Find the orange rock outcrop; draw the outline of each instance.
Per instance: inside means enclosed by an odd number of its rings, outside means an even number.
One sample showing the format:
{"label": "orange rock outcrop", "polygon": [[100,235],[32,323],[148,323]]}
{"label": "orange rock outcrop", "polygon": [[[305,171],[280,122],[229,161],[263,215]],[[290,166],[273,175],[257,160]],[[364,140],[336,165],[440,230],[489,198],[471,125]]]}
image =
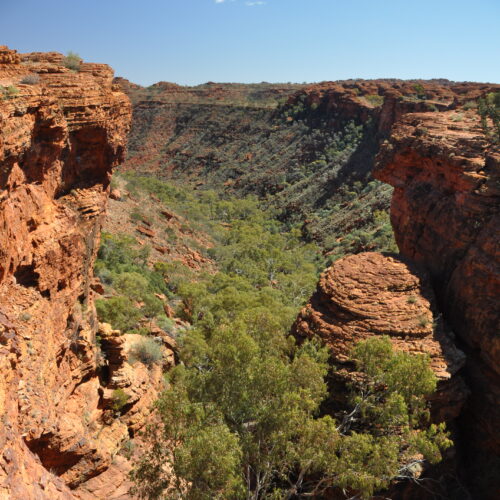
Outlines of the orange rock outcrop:
{"label": "orange rock outcrop", "polygon": [[[19,54],[0,46],[0,230],[0,442],[0,499],[74,499],[79,485],[107,470],[130,431],[138,428],[162,378],[145,368],[131,369],[123,355],[119,381],[111,376],[105,350],[98,347],[91,281],[101,226],[106,207],[112,168],[122,161],[131,115],[130,101],[112,82],[113,72],[107,65],[82,63],[78,72],[65,68],[62,54],[52,53]],[[111,381],[130,393],[130,413],[109,417],[109,391]]]}
{"label": "orange rock outcrop", "polygon": [[500,485],[494,472],[500,464],[500,435],[497,428],[500,417],[500,310],[498,304],[500,293],[500,149],[487,141],[476,110],[464,109],[459,102],[454,110],[437,113],[407,113],[397,120],[379,153],[374,176],[394,186],[391,216],[397,242],[402,254],[428,268],[444,316],[455,332],[468,359],[464,373],[472,394],[460,421],[467,475],[478,498],[496,498]]}
{"label": "orange rock outcrop", "polygon": [[465,364],[465,356],[454,344],[450,333],[441,319],[428,275],[424,271],[408,261],[399,257],[368,252],[346,257],[336,262],[322,274],[317,289],[308,304],[304,307],[294,325],[293,332],[298,338],[320,337],[330,349],[332,359],[338,370],[334,376],[342,383],[353,369],[350,351],[355,343],[375,335],[385,335],[389,337],[395,349],[406,352],[426,354],[430,356],[432,368],[439,380],[439,387],[433,401],[433,411],[438,420],[450,420],[458,415],[467,395],[467,388],[456,372]]}
{"label": "orange rock outcrop", "polygon": [[[494,471],[500,466],[500,437],[497,423],[500,419],[500,315],[498,305],[500,291],[500,150],[486,134],[474,103],[488,92],[500,92],[500,85],[438,81],[424,82],[408,82],[393,80],[352,81],[317,84],[301,91],[307,101],[341,117],[362,119],[368,113],[375,122],[380,145],[373,171],[373,176],[394,186],[390,217],[403,261],[372,254],[353,256],[339,261],[324,273],[309,305],[301,313],[294,327],[295,335],[302,336],[320,335],[331,348],[335,363],[348,369],[348,349],[353,342],[374,334],[388,334],[396,348],[431,354],[433,367],[441,381],[433,405],[437,418],[457,417],[458,431],[455,436],[460,454],[460,474],[474,498],[497,498],[500,483]],[[432,319],[438,318],[443,328],[432,331]],[[382,98],[377,108],[370,110],[377,94]],[[422,269],[429,276],[422,281]],[[418,328],[418,321],[428,326]],[[416,91],[424,95],[416,99]],[[469,389],[464,389],[461,377]],[[408,294],[416,297],[407,301]]]}

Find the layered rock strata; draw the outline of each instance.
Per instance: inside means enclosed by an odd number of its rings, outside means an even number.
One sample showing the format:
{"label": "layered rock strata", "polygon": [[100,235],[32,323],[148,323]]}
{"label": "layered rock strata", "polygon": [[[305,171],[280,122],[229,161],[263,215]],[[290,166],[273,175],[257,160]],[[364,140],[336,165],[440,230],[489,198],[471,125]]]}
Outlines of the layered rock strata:
{"label": "layered rock strata", "polygon": [[395,256],[385,256],[378,253],[369,252],[346,257],[338,261],[322,274],[316,291],[309,302],[302,310],[293,327],[293,333],[299,338],[320,337],[329,348],[337,371],[334,375],[341,389],[344,382],[349,380],[353,367],[350,352],[355,343],[375,335],[388,336],[396,350],[413,353],[427,354],[430,358],[432,368],[439,380],[438,390],[433,399],[433,412],[437,420],[450,420],[458,415],[467,395],[466,387],[457,373],[466,361],[463,353],[455,347],[451,332],[447,329],[438,312],[433,291],[427,274],[410,262]]}
{"label": "layered rock strata", "polygon": [[[127,500],[131,498],[129,491],[132,484],[128,477],[132,465],[129,459],[142,449],[142,442],[138,433],[152,416],[152,407],[159,394],[159,390],[162,386],[163,372],[174,364],[174,355],[168,344],[157,338],[162,354],[162,363],[148,365],[136,359],[133,349],[145,339],[139,334],[122,334],[117,330],[112,330],[109,324],[100,324],[98,331],[101,347],[106,356],[105,370],[101,372],[100,405],[103,409],[99,420],[107,425],[99,427],[101,447],[105,450],[109,450],[113,458],[107,465],[106,470],[84,482],[73,492],[76,498],[83,500],[103,499],[112,500]],[[116,409],[117,392],[123,396],[122,408]],[[158,334],[164,335],[163,331]]]}
{"label": "layered rock strata", "polygon": [[495,473],[499,466],[500,436],[498,429],[500,418],[500,311],[498,304],[500,293],[500,149],[487,140],[477,112],[459,107],[453,111],[438,113],[411,113],[403,115],[393,126],[389,137],[380,150],[374,175],[395,187],[391,209],[391,217],[396,239],[402,254],[424,266],[429,270],[443,314],[452,327],[467,357],[465,374],[471,393],[461,424],[465,460],[467,464],[465,474],[479,498],[496,498],[500,485]]}
{"label": "layered rock strata", "polygon": [[[321,335],[331,347],[337,364],[347,363],[345,356],[351,343],[371,334],[388,334],[397,348],[427,352],[431,355],[433,367],[441,380],[440,390],[433,402],[438,418],[458,417],[458,432],[455,437],[462,465],[461,474],[474,498],[496,498],[500,487],[495,471],[499,466],[500,441],[497,423],[500,419],[500,315],[498,305],[500,293],[500,150],[486,133],[477,108],[477,99],[500,89],[499,85],[440,82],[421,82],[419,90],[424,96],[418,100],[407,93],[416,85],[412,82],[353,82],[343,91],[349,93],[340,99],[338,85],[323,84],[304,90],[308,102],[353,114],[365,113],[367,104],[359,111],[351,103],[364,98],[362,94],[383,96],[383,104],[372,116],[376,121],[380,145],[373,171],[373,176],[395,187],[391,207],[391,220],[401,255],[429,273],[426,289],[433,290],[436,297],[431,308],[432,315],[442,317],[456,336],[445,339],[439,331],[430,336],[417,331],[404,337],[409,304],[398,304],[396,311],[383,293],[381,302],[369,292],[392,282],[394,267],[376,264],[384,257],[354,257],[338,262],[324,274],[308,307],[301,314],[295,326],[297,335]],[[460,371],[468,386],[470,395],[461,410],[467,392],[454,374],[461,365],[453,362],[443,370],[450,360],[452,342],[466,354],[466,363]],[[436,340],[445,362],[441,367],[433,345]],[[375,305],[369,305],[369,296]]]}
{"label": "layered rock strata", "polygon": [[133,374],[123,372],[120,384],[130,392],[130,407],[140,409],[125,416],[115,415],[109,420],[109,379],[105,375],[110,363],[96,341],[96,322],[90,285],[102,221],[106,207],[112,168],[122,161],[131,115],[129,100],[112,82],[113,72],[106,64],[81,63],[78,71],[65,68],[63,56],[57,53],[20,54],[0,46],[0,230],[0,445],[0,498],[25,499],[45,499],[74,498],[74,488],[105,471],[131,429],[137,429],[154,394],[139,402],[152,386],[158,385],[158,376],[143,368]]}

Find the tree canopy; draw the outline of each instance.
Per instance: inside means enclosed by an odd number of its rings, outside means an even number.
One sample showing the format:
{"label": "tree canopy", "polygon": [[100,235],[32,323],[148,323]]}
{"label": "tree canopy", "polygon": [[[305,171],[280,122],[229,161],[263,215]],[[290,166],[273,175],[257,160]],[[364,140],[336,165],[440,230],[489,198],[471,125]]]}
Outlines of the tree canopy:
{"label": "tree canopy", "polygon": [[433,464],[441,459],[441,450],[451,445],[443,426],[430,425],[425,396],[433,392],[437,381],[425,356],[393,352],[389,338],[374,338],[358,344],[352,352],[362,379],[351,386],[349,417],[338,423],[332,416],[320,414],[320,406],[328,390],[324,380],[328,370],[328,352],[311,341],[297,347],[293,339],[284,335],[282,322],[263,305],[239,313],[236,318],[209,328],[194,328],[183,340],[180,364],[169,375],[170,388],[163,393],[156,406],[162,423],[160,433],[156,427],[148,433],[152,446],[133,473],[136,482],[135,493],[144,498],[229,499],[298,498],[319,495],[332,487],[368,497],[377,491],[388,487],[395,478],[407,475],[412,463],[427,460]]}

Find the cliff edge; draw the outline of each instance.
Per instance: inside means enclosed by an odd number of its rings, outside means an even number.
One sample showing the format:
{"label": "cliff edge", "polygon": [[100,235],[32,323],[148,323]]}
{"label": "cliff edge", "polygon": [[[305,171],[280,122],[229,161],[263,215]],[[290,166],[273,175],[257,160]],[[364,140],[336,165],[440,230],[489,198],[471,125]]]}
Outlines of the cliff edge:
{"label": "cliff edge", "polygon": [[[392,83],[387,89],[375,89],[376,81],[366,83],[385,97],[376,116],[379,144],[373,171],[374,177],[395,187],[391,204],[391,221],[401,256],[364,253],[343,258],[323,273],[316,291],[294,324],[293,333],[298,338],[318,336],[329,346],[337,369],[331,382],[340,398],[331,403],[342,409],[341,391],[353,368],[348,352],[354,343],[372,335],[388,335],[396,349],[429,354],[434,371],[439,379],[438,390],[432,399],[432,411],[436,420],[456,421],[454,436],[459,458],[459,477],[467,485],[472,498],[496,498],[500,487],[497,475],[500,446],[497,424],[500,419],[500,350],[498,298],[500,294],[500,150],[495,138],[490,135],[495,126],[477,112],[478,99],[500,90],[500,86],[491,84],[423,82],[417,85],[411,82]],[[345,97],[340,99],[336,88],[326,84],[308,89],[308,100],[328,99],[332,106],[346,101]],[[406,95],[410,85],[422,95],[417,98]],[[352,102],[359,92],[349,96]]]}
{"label": "cliff edge", "polygon": [[477,112],[459,104],[454,110],[437,113],[407,113],[394,123],[388,138],[378,153],[374,176],[394,186],[391,217],[397,243],[402,254],[423,266],[429,271],[443,315],[450,324],[467,359],[464,375],[472,392],[460,420],[462,436],[460,441],[465,457],[464,474],[471,482],[473,491],[481,498],[495,498],[500,486],[495,472],[499,466],[500,438],[497,424],[500,420],[500,318],[498,306],[500,291],[500,149],[488,140]]}
{"label": "cliff edge", "polygon": [[[78,486],[109,468],[113,457],[123,442],[140,424],[156,394],[153,388],[161,382],[161,368],[134,367],[134,375],[127,372],[130,366],[124,366],[129,339],[119,338],[119,332],[108,332],[110,341],[100,343],[96,337],[98,326],[95,315],[91,282],[101,227],[106,207],[112,168],[122,161],[131,118],[129,99],[112,82],[113,70],[105,64],[78,63],[72,70],[60,53],[21,54],[0,46],[0,416],[0,498],[45,499],[76,498]],[[112,388],[123,387],[129,399],[128,406],[117,412],[112,409]],[[107,498],[119,498],[108,491]]]}

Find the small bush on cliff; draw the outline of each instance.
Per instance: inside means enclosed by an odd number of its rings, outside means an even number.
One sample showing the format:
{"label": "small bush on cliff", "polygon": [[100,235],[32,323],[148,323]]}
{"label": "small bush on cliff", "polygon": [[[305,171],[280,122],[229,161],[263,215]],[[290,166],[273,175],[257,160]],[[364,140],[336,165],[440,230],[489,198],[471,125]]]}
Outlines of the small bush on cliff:
{"label": "small bush on cliff", "polygon": [[[150,249],[145,246],[137,249],[137,244],[133,237],[126,235],[103,233],[98,254],[98,259],[95,266],[95,274],[100,277],[100,273],[105,271],[117,273],[126,272],[137,272],[142,273],[146,266]],[[108,279],[104,276],[104,280]]]}
{"label": "small bush on cliff", "polygon": [[362,97],[372,105],[376,107],[381,106],[384,102],[384,96],[381,96],[377,94],[369,94]]}
{"label": "small bush on cliff", "polygon": [[70,51],[69,51],[63,60],[63,64],[65,67],[74,71],[79,71],[82,59],[81,58],[77,53]]}
{"label": "small bush on cliff", "polygon": [[35,73],[32,73],[28,75],[24,76],[20,83],[22,84],[33,85],[38,84],[40,81],[40,77],[39,75]]}
{"label": "small bush on cliff", "polygon": [[500,144],[500,92],[493,92],[488,94],[483,98],[478,100],[478,112],[481,118],[481,124],[486,135],[493,143]]}
{"label": "small bush on cliff", "polygon": [[130,397],[123,389],[119,388],[119,389],[114,390],[112,394],[112,408],[115,412],[119,413],[127,404],[127,403],[130,398]]}
{"label": "small bush on cliff", "polygon": [[143,338],[133,346],[130,351],[130,360],[132,364],[137,361],[139,361],[147,366],[151,366],[158,363],[162,360],[162,352],[161,347],[158,342],[151,338]]}
{"label": "small bush on cliff", "polygon": [[425,88],[420,84],[418,83],[413,85],[413,87],[416,93],[418,99],[425,99],[427,98]]}
{"label": "small bush on cliff", "polygon": [[0,85],[0,97],[3,99],[11,99],[15,97],[19,94],[19,90],[16,86],[12,85],[10,85],[6,87],[4,87]]}

